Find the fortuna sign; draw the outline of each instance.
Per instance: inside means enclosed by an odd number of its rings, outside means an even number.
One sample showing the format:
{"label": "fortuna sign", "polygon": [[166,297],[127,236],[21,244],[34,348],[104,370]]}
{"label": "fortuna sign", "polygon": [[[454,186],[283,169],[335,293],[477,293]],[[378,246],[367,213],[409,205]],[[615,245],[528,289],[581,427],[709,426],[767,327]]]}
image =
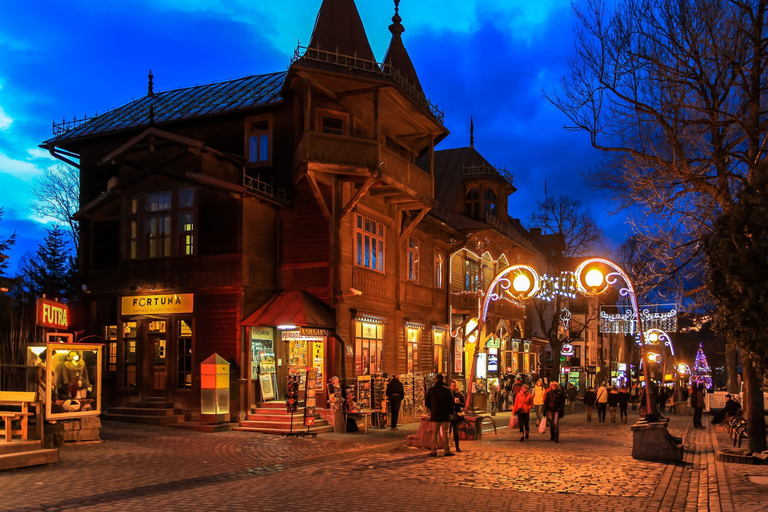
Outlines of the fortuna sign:
{"label": "fortuna sign", "polygon": [[43,327],[49,327],[64,330],[68,328],[68,307],[61,303],[46,299],[37,299],[37,325]]}
{"label": "fortuna sign", "polygon": [[193,313],[194,294],[164,294],[162,295],[153,295],[131,296],[122,297],[121,315],[158,314],[187,313]]}

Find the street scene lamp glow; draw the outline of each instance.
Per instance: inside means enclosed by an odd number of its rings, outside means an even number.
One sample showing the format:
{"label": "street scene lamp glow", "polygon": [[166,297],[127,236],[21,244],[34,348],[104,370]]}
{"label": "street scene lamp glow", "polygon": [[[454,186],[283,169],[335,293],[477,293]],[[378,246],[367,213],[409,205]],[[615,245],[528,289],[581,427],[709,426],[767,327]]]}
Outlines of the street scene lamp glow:
{"label": "street scene lamp glow", "polygon": [[647,336],[649,341],[653,343],[653,344],[657,344],[659,337],[658,333],[652,331],[650,332],[649,332]]}
{"label": "street scene lamp glow", "polygon": [[654,353],[650,352],[652,353],[648,353],[648,358],[649,362],[657,362],[659,359],[660,361],[660,356],[658,354]]}
{"label": "street scene lamp glow", "polygon": [[588,271],[585,277],[586,284],[592,288],[596,288],[600,287],[603,283],[603,273],[596,269],[591,269],[593,270]]}
{"label": "street scene lamp glow", "polygon": [[523,274],[519,274],[513,281],[513,289],[519,293],[523,293],[529,290],[531,283],[529,277]]}

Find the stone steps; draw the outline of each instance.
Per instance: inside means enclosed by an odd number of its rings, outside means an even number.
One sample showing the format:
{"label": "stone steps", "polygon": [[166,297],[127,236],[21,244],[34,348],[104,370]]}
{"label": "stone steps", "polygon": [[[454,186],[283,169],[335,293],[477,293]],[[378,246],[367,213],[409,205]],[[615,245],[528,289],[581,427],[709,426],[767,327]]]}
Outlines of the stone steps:
{"label": "stone steps", "polygon": [[13,469],[24,467],[54,463],[59,461],[59,454],[58,449],[42,449],[40,441],[13,441],[11,442],[0,442],[0,470]]}

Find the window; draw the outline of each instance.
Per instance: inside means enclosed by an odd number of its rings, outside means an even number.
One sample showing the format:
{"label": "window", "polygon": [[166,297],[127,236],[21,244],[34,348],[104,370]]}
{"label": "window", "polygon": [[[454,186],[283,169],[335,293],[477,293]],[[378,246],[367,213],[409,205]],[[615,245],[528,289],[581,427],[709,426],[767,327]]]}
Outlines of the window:
{"label": "window", "polygon": [[435,330],[433,333],[433,371],[436,373],[441,373],[444,371],[443,358],[443,350],[445,335],[445,331],[440,330],[440,331]]}
{"label": "window", "polygon": [[355,231],[356,255],[356,265],[364,267],[384,273],[384,228],[383,224],[363,218],[359,213],[356,217]]}
{"label": "window", "polygon": [[349,135],[349,114],[325,109],[317,109],[315,118],[316,126],[316,130],[326,134],[345,136]]}
{"label": "window", "polygon": [[178,349],[177,370],[177,387],[181,389],[192,388],[192,329],[191,322],[187,320],[179,320],[177,323]]}
{"label": "window", "polygon": [[418,343],[421,333],[421,329],[408,327],[406,329],[407,347],[406,362],[407,360],[406,369],[407,373],[412,373],[419,369],[418,362]]}
{"label": "window", "polygon": [[410,237],[409,236],[408,256],[408,280],[418,282],[419,278],[419,244],[417,239]]}
{"label": "window", "polygon": [[195,201],[193,187],[171,191],[155,192],[132,196],[128,199],[126,209],[126,238],[125,255],[126,259],[159,258],[180,255],[195,255]]}
{"label": "window", "polygon": [[478,188],[472,188],[467,190],[465,197],[465,214],[469,217],[475,219],[479,218],[480,210],[480,193]]}
{"label": "window", "polygon": [[269,119],[251,119],[246,121],[247,125],[247,131],[246,135],[247,141],[247,160],[249,164],[262,165],[267,165],[271,163],[271,127]]}
{"label": "window", "polygon": [[497,220],[497,204],[498,200],[496,191],[492,189],[488,189],[484,190],[483,197],[483,201],[484,215],[486,219],[491,220]]}
{"label": "window", "polygon": [[333,117],[323,116],[322,121],[322,132],[332,134],[338,135],[342,135],[344,128],[344,124],[342,119]]}
{"label": "window", "polygon": [[435,252],[434,270],[435,272],[435,288],[443,289],[445,285],[444,275],[445,269],[445,252],[440,249],[436,249]]}
{"label": "window", "polygon": [[473,260],[467,259],[465,262],[465,291],[479,291],[481,287],[479,271],[479,266],[478,262]]}
{"label": "window", "polygon": [[382,325],[356,321],[356,328],[355,351],[355,375],[373,375],[382,370],[382,360],[381,356],[382,346],[383,329]]}

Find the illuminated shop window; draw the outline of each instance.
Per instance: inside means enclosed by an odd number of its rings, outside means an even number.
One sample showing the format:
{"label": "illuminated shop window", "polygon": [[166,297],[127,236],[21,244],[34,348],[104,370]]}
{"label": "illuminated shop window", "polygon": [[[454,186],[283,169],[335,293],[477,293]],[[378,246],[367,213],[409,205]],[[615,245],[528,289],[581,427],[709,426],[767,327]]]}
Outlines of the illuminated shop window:
{"label": "illuminated shop window", "polygon": [[356,324],[355,349],[355,375],[373,375],[382,370],[382,356],[383,325],[357,321]]}

